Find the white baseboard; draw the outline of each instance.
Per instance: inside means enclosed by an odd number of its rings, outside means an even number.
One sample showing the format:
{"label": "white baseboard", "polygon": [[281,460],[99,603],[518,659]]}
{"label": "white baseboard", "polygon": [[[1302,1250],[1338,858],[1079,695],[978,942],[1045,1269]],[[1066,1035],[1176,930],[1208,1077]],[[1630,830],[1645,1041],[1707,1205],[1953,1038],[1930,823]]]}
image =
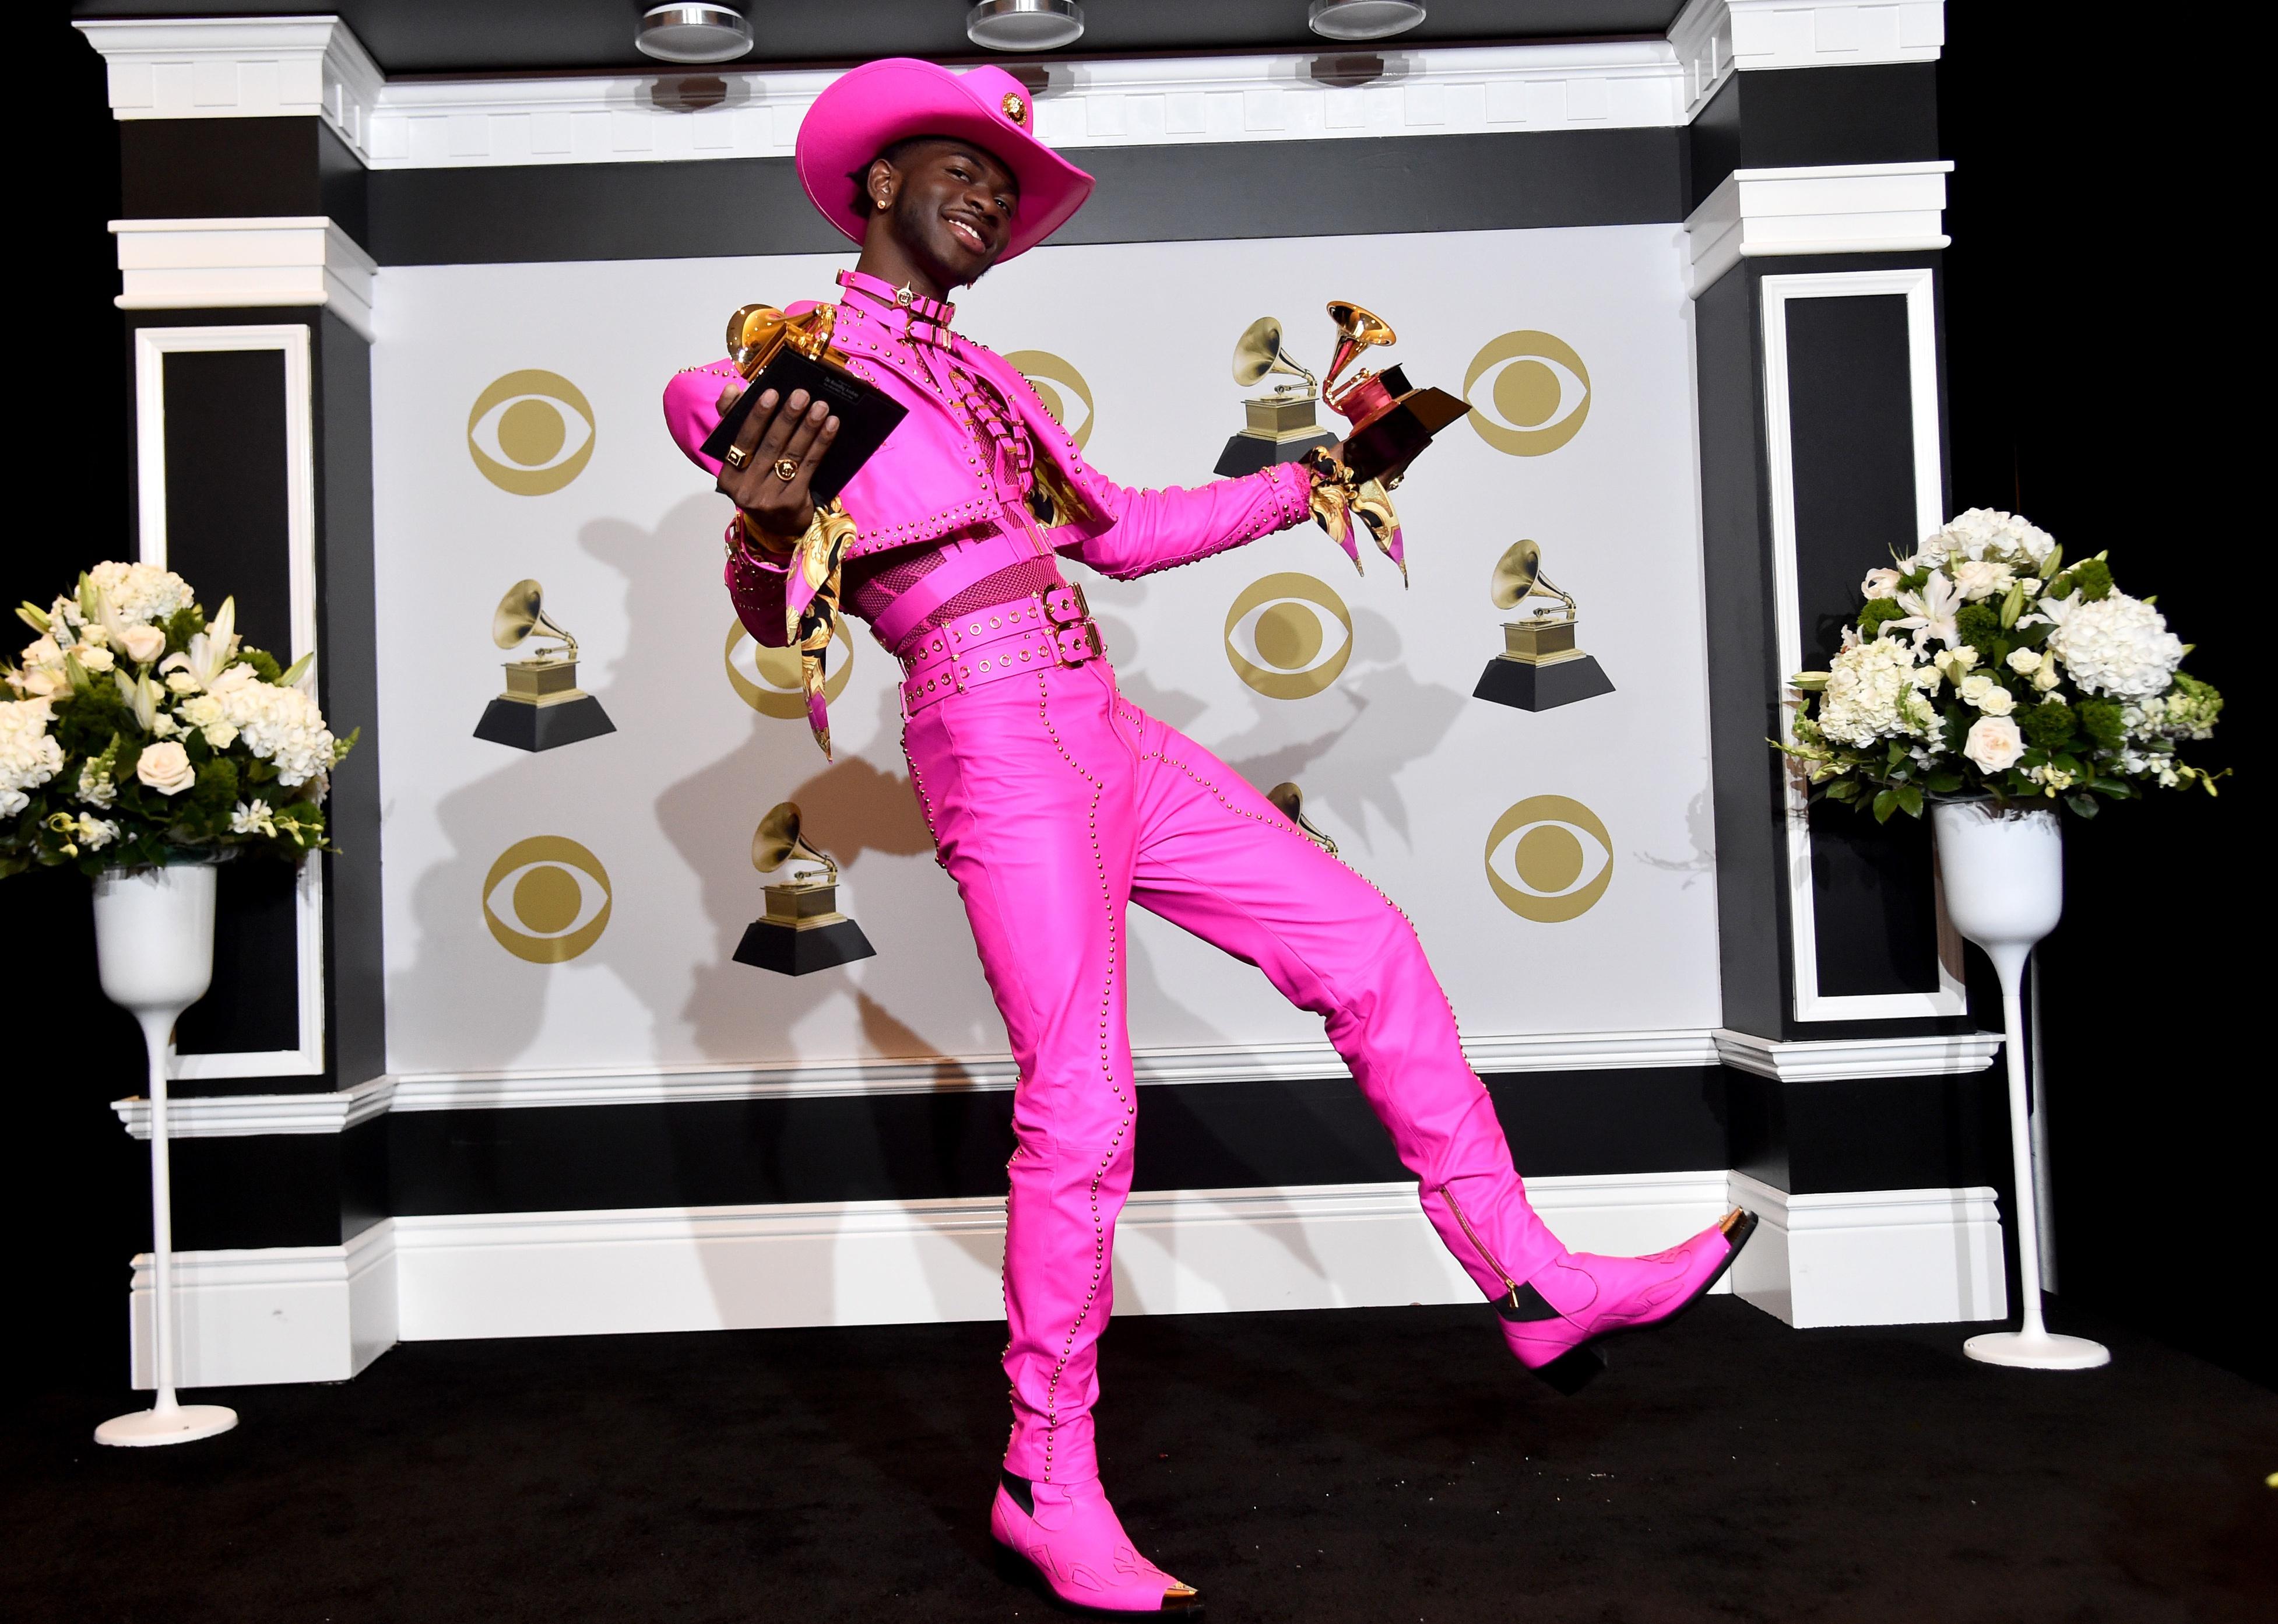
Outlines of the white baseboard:
{"label": "white baseboard", "polygon": [[2007,1314],[2001,1224],[1995,1191],[1984,1187],[1791,1195],[1738,1171],[1731,1175],[1731,1200],[1759,1214],[1761,1229],[1731,1271],[1735,1291],[1745,1299],[1796,1328],[1996,1321]]}
{"label": "white baseboard", "polygon": [[[186,1388],[348,1380],[397,1342],[398,1279],[392,1222],[383,1220],[341,1246],[180,1252],[174,1256],[178,1385]],[[143,1253],[134,1260],[129,1319],[132,1381],[138,1389],[155,1387],[150,1258]]]}
{"label": "white baseboard", "polygon": [[[348,1379],[394,1342],[990,1320],[1001,1316],[1002,1198],[942,1200],[409,1216],[384,1221],[344,1246],[178,1253],[180,1385],[187,1388]],[[2005,1311],[1999,1216],[1989,1189],[1788,1196],[1743,1175],[1708,1171],[1529,1180],[1535,1206],[1570,1247],[1622,1255],[1655,1252],[1702,1229],[1734,1201],[1760,1213],[1763,1226],[1724,1286],[1794,1326],[1998,1319]],[[1116,1314],[1191,1314],[1477,1302],[1479,1294],[1442,1248],[1407,1183],[1135,1193],[1117,1231]],[[150,1386],[148,1259],[137,1259],[133,1302],[134,1379]]]}

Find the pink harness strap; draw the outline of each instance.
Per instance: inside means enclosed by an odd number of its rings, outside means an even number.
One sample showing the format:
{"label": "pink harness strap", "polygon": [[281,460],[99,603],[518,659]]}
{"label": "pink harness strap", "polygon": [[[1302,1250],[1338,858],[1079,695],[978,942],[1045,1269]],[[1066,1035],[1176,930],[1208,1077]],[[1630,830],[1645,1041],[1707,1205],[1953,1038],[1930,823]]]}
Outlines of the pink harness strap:
{"label": "pink harness strap", "polygon": [[1034,543],[1027,536],[1001,532],[960,546],[892,601],[872,622],[873,632],[888,649],[895,648],[931,614],[959,594],[1003,570],[1037,555]]}

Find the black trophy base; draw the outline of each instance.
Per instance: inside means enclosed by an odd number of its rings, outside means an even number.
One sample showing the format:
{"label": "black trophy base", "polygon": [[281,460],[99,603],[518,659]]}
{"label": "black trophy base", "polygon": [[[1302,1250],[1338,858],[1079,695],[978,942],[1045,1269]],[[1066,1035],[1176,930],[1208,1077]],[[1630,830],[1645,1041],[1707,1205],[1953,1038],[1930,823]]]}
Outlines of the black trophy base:
{"label": "black trophy base", "polygon": [[1338,442],[1336,437],[1324,431],[1285,440],[1240,432],[1230,437],[1213,471],[1219,477],[1242,477],[1277,464],[1297,462],[1314,448],[1334,448]]}
{"label": "black trophy base", "polygon": [[843,916],[800,928],[765,917],[750,923],[733,957],[735,961],[790,976],[802,976],[875,955],[875,951],[855,921]]}
{"label": "black trophy base", "polygon": [[566,746],[616,731],[596,697],[581,693],[577,699],[539,706],[503,697],[492,700],[473,733],[476,738],[535,753]]}
{"label": "black trophy base", "polygon": [[1585,655],[1578,658],[1538,665],[1499,655],[1488,661],[1472,696],[1524,710],[1539,712],[1615,692],[1615,688],[1594,656]]}

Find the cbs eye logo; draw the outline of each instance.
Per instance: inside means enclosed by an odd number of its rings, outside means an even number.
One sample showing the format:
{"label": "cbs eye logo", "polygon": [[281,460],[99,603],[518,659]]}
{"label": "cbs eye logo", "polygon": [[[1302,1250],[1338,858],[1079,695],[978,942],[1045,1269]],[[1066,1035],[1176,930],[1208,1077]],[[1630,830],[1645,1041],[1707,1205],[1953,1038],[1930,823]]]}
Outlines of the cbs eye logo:
{"label": "cbs eye logo", "polygon": [[1224,637],[1228,661],[1241,679],[1257,693],[1275,699],[1296,700],[1319,693],[1333,684],[1349,661],[1353,640],[1350,613],[1337,594],[1323,582],[1301,573],[1276,573],[1257,581],[1235,599],[1227,616]]}
{"label": "cbs eye logo", "polygon": [[574,384],[554,372],[534,369],[512,372],[492,383],[478,398],[468,418],[468,446],[477,468],[495,486],[511,494],[533,497],[559,490],[577,478],[591,458],[595,437],[594,417],[589,402]]}
{"label": "cbs eye logo", "polygon": [[[1069,362],[1052,353],[1036,349],[1008,353],[1003,359],[1025,376],[1052,418],[1071,434],[1079,451],[1087,444],[1095,425],[1093,396],[1084,378]],[[1070,396],[1081,408],[1080,417],[1070,417]]]}
{"label": "cbs eye logo", "polygon": [[1580,916],[1602,897],[1611,878],[1611,839],[1602,822],[1584,804],[1563,796],[1544,795],[1527,798],[1508,808],[1495,822],[1487,840],[1486,864],[1488,881],[1497,898],[1513,913],[1537,923],[1562,923]]}
{"label": "cbs eye logo", "polygon": [[483,884],[482,905],[486,924],[501,946],[518,959],[539,964],[560,963],[580,956],[598,940],[611,917],[612,894],[608,876],[599,860],[582,845],[562,837],[543,836],[524,839],[510,846],[494,861]]}
{"label": "cbs eye logo", "polygon": [[1512,456],[1534,456],[1555,451],[1574,438],[1586,419],[1593,391],[1586,365],[1571,348],[1548,332],[1523,330],[1502,334],[1485,346],[1471,362],[1463,389],[1467,400],[1492,402],[1493,416],[1475,403],[1468,419],[1487,443]]}
{"label": "cbs eye logo", "polygon": [[[753,640],[740,621],[731,622],[722,655],[728,678],[736,693],[752,709],[770,717],[803,720],[808,714],[798,651],[768,647]],[[826,701],[836,701],[850,680],[854,647],[845,619],[840,618],[834,628],[834,643],[824,677],[823,690]]]}

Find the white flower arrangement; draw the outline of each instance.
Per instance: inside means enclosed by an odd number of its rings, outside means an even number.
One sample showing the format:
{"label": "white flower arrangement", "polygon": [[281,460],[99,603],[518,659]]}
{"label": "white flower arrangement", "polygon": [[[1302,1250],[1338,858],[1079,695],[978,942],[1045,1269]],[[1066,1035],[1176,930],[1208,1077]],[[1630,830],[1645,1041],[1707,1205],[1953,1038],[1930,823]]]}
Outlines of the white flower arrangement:
{"label": "white flower arrangement", "polygon": [[355,740],[334,739],[316,703],[312,663],[305,658],[287,670],[235,635],[233,599],[209,622],[182,578],[154,565],[111,562],[81,575],[75,593],[17,611],[36,634],[14,664],[1,666],[0,761],[0,876],[70,862],[90,873],[111,867],[139,867],[232,847],[256,847],[294,859],[324,846],[329,774]]}
{"label": "white flower arrangement", "polygon": [[2190,648],[2170,632],[2152,601],[2118,592],[2104,554],[2067,569],[2054,538],[2017,516],[1979,508],[1958,516],[1892,568],[1870,571],[1861,584],[1862,607],[1828,671],[1798,673],[1792,685],[1807,696],[1793,719],[1793,743],[1779,744],[1816,795],[1870,809],[1880,821],[1900,811],[1920,817],[1927,796],[1989,796],[2004,804],[2054,800],[2083,817],[2094,816],[2099,799],[2134,799],[2146,785],[2174,788],[2196,783],[2213,794],[2218,777],[2179,760],[2177,743],[2209,738],[2223,705],[2220,693],[2178,669]]}

